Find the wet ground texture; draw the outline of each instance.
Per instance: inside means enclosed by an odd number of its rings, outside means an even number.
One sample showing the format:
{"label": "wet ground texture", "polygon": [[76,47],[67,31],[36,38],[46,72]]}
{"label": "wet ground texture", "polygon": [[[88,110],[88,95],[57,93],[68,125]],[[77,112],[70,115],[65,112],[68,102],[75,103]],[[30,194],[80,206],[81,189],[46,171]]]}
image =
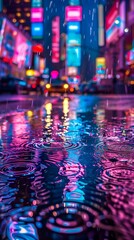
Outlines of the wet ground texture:
{"label": "wet ground texture", "polygon": [[45,99],[43,105],[35,110],[17,111],[10,115],[0,117],[0,239],[5,240],[60,240],[64,239],[75,240],[105,240],[124,240],[134,239],[134,99],[120,98],[104,98],[100,99],[96,97],[84,96],[80,97],[74,96],[69,97],[68,96]]}

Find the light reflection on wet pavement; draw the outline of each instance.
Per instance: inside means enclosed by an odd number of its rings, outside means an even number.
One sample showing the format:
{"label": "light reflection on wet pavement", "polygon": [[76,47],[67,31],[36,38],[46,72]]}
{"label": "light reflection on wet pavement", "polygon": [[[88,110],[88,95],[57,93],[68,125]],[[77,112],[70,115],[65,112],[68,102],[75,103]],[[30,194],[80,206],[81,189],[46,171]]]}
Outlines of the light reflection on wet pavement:
{"label": "light reflection on wet pavement", "polygon": [[0,235],[2,240],[15,240],[19,239],[32,240],[42,240],[81,239],[114,240],[133,239],[134,235],[134,123],[134,111],[133,100],[121,99],[99,99],[95,97],[85,96],[82,97],[72,96],[70,97],[55,97],[45,100],[41,108],[34,111],[19,112],[13,115],[4,117],[0,119]]}

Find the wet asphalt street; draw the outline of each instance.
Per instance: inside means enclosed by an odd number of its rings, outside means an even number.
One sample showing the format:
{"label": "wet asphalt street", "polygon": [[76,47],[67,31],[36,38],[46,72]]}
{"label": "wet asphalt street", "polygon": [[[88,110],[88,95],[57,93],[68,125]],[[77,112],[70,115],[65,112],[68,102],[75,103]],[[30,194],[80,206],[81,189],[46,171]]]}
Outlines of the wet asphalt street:
{"label": "wet asphalt street", "polygon": [[6,101],[3,99],[0,105],[0,239],[5,240],[63,240],[61,239],[78,240],[129,240],[134,239],[134,97],[128,96],[106,96],[102,97],[88,96],[72,96],[61,96],[45,98],[37,97],[28,97]]}

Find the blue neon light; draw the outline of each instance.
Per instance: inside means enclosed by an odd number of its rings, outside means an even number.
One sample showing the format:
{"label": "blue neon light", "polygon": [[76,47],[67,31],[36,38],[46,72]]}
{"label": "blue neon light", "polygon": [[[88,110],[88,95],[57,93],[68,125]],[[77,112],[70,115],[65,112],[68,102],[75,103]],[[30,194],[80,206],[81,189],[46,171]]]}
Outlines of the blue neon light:
{"label": "blue neon light", "polygon": [[73,33],[69,33],[67,37],[67,45],[70,46],[80,46],[81,44],[81,35],[79,34]]}
{"label": "blue neon light", "polygon": [[33,38],[37,39],[41,39],[43,36],[43,23],[32,23],[31,26],[31,33]]}
{"label": "blue neon light", "polygon": [[80,33],[80,22],[68,22],[67,27],[67,32],[70,33],[71,32]]}
{"label": "blue neon light", "polygon": [[79,47],[68,47],[67,50],[67,66],[71,66],[78,67],[81,65],[81,48]]}
{"label": "blue neon light", "polygon": [[80,5],[80,0],[69,0],[69,5],[76,6]]}

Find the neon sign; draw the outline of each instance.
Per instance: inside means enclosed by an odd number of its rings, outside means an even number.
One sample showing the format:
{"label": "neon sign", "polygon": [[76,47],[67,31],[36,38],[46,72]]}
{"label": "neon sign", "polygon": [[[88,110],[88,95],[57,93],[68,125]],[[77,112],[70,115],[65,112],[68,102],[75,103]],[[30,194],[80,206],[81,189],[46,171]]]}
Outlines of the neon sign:
{"label": "neon sign", "polygon": [[33,38],[35,39],[39,39],[43,37],[43,23],[32,23],[31,28],[32,32],[31,33]]}
{"label": "neon sign", "polygon": [[54,79],[58,78],[59,74],[60,73],[56,70],[52,70],[54,71],[51,71],[51,78]]}
{"label": "neon sign", "polygon": [[132,49],[131,50],[127,52],[126,57],[126,64],[129,65],[134,64],[134,48]]}
{"label": "neon sign", "polygon": [[80,5],[80,1],[78,0],[70,0],[69,3],[69,4],[73,6],[77,6]]}
{"label": "neon sign", "polygon": [[96,58],[96,74],[99,75],[105,75],[106,69],[106,61],[104,57],[100,57]]}
{"label": "neon sign", "polygon": [[119,4],[119,0],[116,0],[113,6],[110,11],[106,17],[106,42],[109,43],[113,41],[117,40],[119,27],[117,23],[118,23],[120,18],[119,15],[118,10]]}
{"label": "neon sign", "polygon": [[75,32],[79,33],[80,31],[80,22],[69,22],[67,25],[67,30],[70,34],[70,32]]}
{"label": "neon sign", "polygon": [[81,44],[81,35],[79,34],[73,33],[69,33],[67,37],[67,45],[70,46],[80,46]]}
{"label": "neon sign", "polygon": [[41,7],[42,3],[42,0],[32,0],[32,7]]}
{"label": "neon sign", "polygon": [[67,71],[69,76],[73,76],[77,75],[78,71],[78,68],[76,67],[68,67]]}
{"label": "neon sign", "polygon": [[81,64],[81,48],[79,47],[68,47],[67,50],[67,66],[68,66],[72,67],[70,66],[79,67]]}
{"label": "neon sign", "polygon": [[60,55],[59,51],[60,53],[60,19],[57,15],[52,21],[52,62],[54,63],[58,63],[59,61]]}
{"label": "neon sign", "polygon": [[32,8],[31,11],[31,22],[43,22],[43,8]]}
{"label": "neon sign", "polygon": [[80,6],[67,6],[65,12],[65,19],[67,22],[72,21],[82,21],[82,7]]}

